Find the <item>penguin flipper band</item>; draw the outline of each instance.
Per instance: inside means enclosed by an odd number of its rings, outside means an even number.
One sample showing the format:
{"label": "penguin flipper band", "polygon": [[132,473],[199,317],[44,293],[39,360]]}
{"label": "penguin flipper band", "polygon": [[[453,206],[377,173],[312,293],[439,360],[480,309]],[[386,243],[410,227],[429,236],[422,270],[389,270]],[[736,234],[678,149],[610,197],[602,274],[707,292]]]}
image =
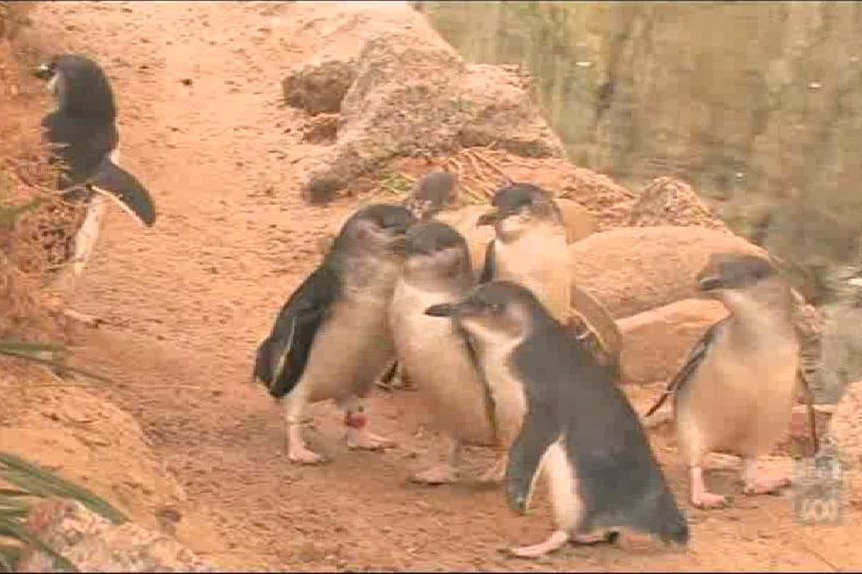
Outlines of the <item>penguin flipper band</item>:
{"label": "penguin flipper band", "polygon": [[87,182],[94,190],[110,197],[119,203],[123,209],[146,226],[152,226],[156,218],[155,208],[151,196],[144,186],[132,175],[110,161],[107,157],[99,166],[96,172]]}
{"label": "penguin flipper band", "polygon": [[704,359],[710,348],[718,331],[729,319],[728,317],[719,321],[706,330],[690,352],[685,363],[680,370],[671,380],[667,385],[666,389],[651,408],[643,416],[648,417],[658,410],[670,395],[680,390]]}

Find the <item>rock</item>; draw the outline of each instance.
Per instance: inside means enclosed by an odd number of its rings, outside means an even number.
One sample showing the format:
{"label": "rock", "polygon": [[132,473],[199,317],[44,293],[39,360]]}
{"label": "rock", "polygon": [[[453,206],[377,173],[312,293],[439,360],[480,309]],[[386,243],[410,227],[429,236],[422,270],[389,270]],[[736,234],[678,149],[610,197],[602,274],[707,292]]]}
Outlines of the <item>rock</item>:
{"label": "rock", "polygon": [[846,500],[856,508],[862,507],[862,414],[862,382],[856,382],[847,386],[843,397],[837,406],[830,422],[828,439],[837,449],[840,456],[844,473]]}
{"label": "rock", "polygon": [[288,105],[302,109],[313,115],[324,113],[336,113],[340,112],[342,100],[355,79],[357,71],[355,59],[341,59],[317,58],[291,71],[289,75],[282,81],[284,100]]}
{"label": "rock", "polygon": [[741,238],[718,230],[695,227],[657,226],[647,227],[617,228],[593,234],[569,246],[573,281],[596,295],[615,318],[627,317],[684,299],[697,297],[695,277],[705,264],[710,254],[717,252],[728,252],[764,254],[763,250]]}
{"label": "rock", "polygon": [[[127,572],[215,572],[215,568],[205,562],[169,535],[149,530],[130,522],[118,525],[96,514],[77,501],[58,499],[49,499],[34,506],[28,518],[26,528],[74,565],[78,571]],[[53,558],[33,547],[24,547],[17,566],[17,572],[55,572],[66,571],[56,565]]]}
{"label": "rock", "polygon": [[340,103],[341,119],[337,141],[331,153],[308,167],[307,181],[303,188],[303,196],[312,203],[328,202],[353,179],[377,168],[393,157],[445,154],[464,147],[494,144],[499,148],[526,157],[565,157],[564,149],[558,137],[551,131],[530,95],[527,76],[509,68],[485,65],[466,65],[461,57],[424,21],[421,27],[381,32],[368,40],[355,62],[355,78]]}
{"label": "rock", "polygon": [[622,369],[622,383],[627,384],[647,384],[659,381],[667,382],[681,367],[683,362],[697,341],[707,329],[727,315],[727,310],[720,302],[707,300],[686,299],[619,320],[617,324],[623,339],[621,359]]}
{"label": "rock", "polygon": [[561,210],[567,231],[567,242],[572,243],[580,240],[594,233],[598,230],[598,224],[597,219],[586,207],[575,201],[563,198],[556,198],[556,202]]}
{"label": "rock", "polygon": [[330,145],[336,141],[338,128],[340,117],[338,114],[326,114],[322,113],[313,117],[302,126],[302,140],[308,143],[326,145]]}
{"label": "rock", "polygon": [[862,308],[856,298],[850,297],[823,306],[822,311],[825,318],[820,348],[821,358],[819,365],[809,379],[817,402],[835,403],[842,397],[846,385],[854,381],[862,379]]}
{"label": "rock", "polygon": [[671,225],[681,227],[695,226],[720,230],[730,233],[730,231],[721,219],[714,213],[688,184],[670,177],[658,177],[646,186],[632,208],[628,225],[635,227]]}

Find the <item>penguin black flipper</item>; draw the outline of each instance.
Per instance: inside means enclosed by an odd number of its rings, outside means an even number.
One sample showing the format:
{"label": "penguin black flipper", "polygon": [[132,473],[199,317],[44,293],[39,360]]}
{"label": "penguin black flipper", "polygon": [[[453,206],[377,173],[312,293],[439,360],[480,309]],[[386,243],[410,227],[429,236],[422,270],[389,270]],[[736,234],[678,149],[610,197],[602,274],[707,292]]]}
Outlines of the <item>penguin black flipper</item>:
{"label": "penguin black flipper", "polygon": [[337,297],[338,281],[330,267],[320,267],[308,277],[294,293],[281,309],[271,333],[260,345],[257,350],[254,369],[254,377],[265,384],[274,398],[281,398],[288,394],[298,382],[305,368],[315,336],[326,318],[331,305]]}
{"label": "penguin black flipper", "polygon": [[478,281],[480,284],[487,283],[493,280],[496,271],[494,257],[495,259],[495,241],[493,239],[487,244],[483,268]]}
{"label": "penguin black flipper", "polygon": [[509,451],[506,472],[506,496],[511,507],[516,513],[525,514],[530,500],[542,460],[549,447],[560,438],[559,428],[549,420],[554,420],[553,410],[547,404],[533,403],[526,414],[519,433]]}
{"label": "penguin black flipper", "polygon": [[712,344],[719,329],[728,321],[730,317],[728,317],[719,321],[706,330],[690,352],[685,363],[680,370],[671,380],[662,394],[644,416],[649,417],[661,407],[670,395],[679,391],[688,380],[705,358]]}
{"label": "penguin black flipper", "polygon": [[100,118],[80,117],[70,117],[57,110],[46,115],[41,122],[47,140],[55,149],[56,159],[63,163],[63,175],[60,185],[61,189],[76,184],[83,184],[93,173],[97,172],[102,162],[118,145],[119,135],[114,123]]}
{"label": "penguin black flipper", "polygon": [[99,165],[96,172],[86,181],[93,189],[106,195],[118,202],[123,209],[146,226],[152,226],[156,218],[154,203],[148,191],[134,176],[113,163],[107,156]]}

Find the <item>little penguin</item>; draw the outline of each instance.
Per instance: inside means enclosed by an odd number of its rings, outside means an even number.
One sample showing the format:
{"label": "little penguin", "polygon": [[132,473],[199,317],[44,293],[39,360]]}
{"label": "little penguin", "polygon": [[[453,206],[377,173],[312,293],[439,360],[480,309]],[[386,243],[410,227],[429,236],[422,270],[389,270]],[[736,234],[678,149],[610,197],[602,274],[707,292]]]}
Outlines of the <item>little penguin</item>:
{"label": "little penguin", "polygon": [[701,466],[704,458],[709,452],[725,452],[743,457],[744,493],[748,495],[773,493],[791,484],[787,477],[768,477],[756,469],[757,459],[769,451],[789,425],[796,391],[800,344],[793,322],[793,295],[790,285],[767,259],[755,255],[719,253],[712,255],[697,276],[699,290],[707,296],[721,300],[730,315],[708,329],[691,351],[680,371],[671,379],[666,390],[645,414],[650,417],[671,394],[680,452],[689,469],[691,503],[697,508],[713,508],[727,505],[727,497],[707,491]]}
{"label": "little penguin", "polygon": [[378,379],[396,358],[388,318],[388,311],[393,291],[403,265],[408,230],[416,219],[402,206],[372,204],[359,209],[346,221],[320,265],[297,289],[282,308],[269,335],[257,348],[253,377],[266,385],[273,397],[284,402],[288,440],[288,458],[303,465],[323,462],[323,457],[306,446],[301,433],[302,414],[307,404],[332,398],[345,412],[348,447],[374,450],[390,446],[391,441],[370,433],[366,427],[363,403]]}
{"label": "little penguin", "polygon": [[87,208],[86,215],[74,239],[74,258],[70,276],[62,277],[67,289],[71,289],[75,281],[82,273],[96,243],[106,207],[105,200],[109,198],[144,226],[152,226],[156,219],[155,207],[148,191],[135,177],[117,165],[119,135],[116,123],[117,114],[114,96],[110,83],[102,68],[90,58],[75,54],[55,55],[36,69],[35,76],[47,82],[46,88],[56,100],[56,109],[44,117],[41,122],[47,142],[55,149],[54,164],[60,167],[58,186],[64,200],[71,202],[86,202]]}
{"label": "little penguin", "polygon": [[494,209],[479,217],[477,225],[494,225],[495,237],[488,245],[480,281],[509,280],[523,285],[532,291],[555,318],[592,346],[594,354],[618,377],[620,371],[619,360],[622,344],[622,337],[613,319],[601,303],[587,291],[574,284],[571,278],[567,232],[561,211],[551,193],[533,184],[513,182],[509,180],[493,195],[492,202]]}
{"label": "little penguin", "polygon": [[435,305],[425,310],[428,315],[451,317],[474,346],[492,400],[520,401],[526,413],[509,453],[505,476],[507,501],[518,514],[527,512],[539,473],[546,475],[556,528],[549,538],[539,544],[509,549],[514,556],[536,558],[559,549],[568,542],[599,542],[592,537],[603,531],[601,538],[612,542],[619,534],[617,528],[627,527],[659,537],[664,542],[688,545],[689,529],[685,515],[681,512],[653,453],[636,413],[609,373],[577,339],[570,336],[530,289],[510,281],[494,281],[481,285],[460,301]]}
{"label": "little penguin", "polygon": [[427,221],[413,226],[408,233],[407,259],[401,276],[396,284],[390,308],[390,321],[397,354],[402,367],[410,373],[411,379],[429,409],[433,422],[450,437],[450,446],[446,462],[412,476],[413,481],[428,484],[452,483],[458,480],[460,454],[463,445],[497,447],[502,454],[481,481],[500,481],[505,467],[505,445],[502,449],[496,436],[495,421],[497,416],[468,340],[463,337],[454,323],[429,316],[424,311],[433,305],[461,300],[469,294],[476,282],[466,240],[456,229],[443,222]]}
{"label": "little penguin", "polygon": [[418,180],[409,194],[405,199],[403,203],[419,221],[426,221],[432,219],[457,198],[458,176],[448,171],[436,170],[428,173]]}

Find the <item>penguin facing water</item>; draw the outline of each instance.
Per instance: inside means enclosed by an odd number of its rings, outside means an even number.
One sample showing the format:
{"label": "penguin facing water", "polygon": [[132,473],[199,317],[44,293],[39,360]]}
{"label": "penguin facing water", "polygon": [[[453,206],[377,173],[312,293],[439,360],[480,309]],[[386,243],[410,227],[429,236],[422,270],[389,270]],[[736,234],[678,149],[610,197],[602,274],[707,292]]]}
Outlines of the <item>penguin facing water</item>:
{"label": "penguin facing water", "polygon": [[321,264],[297,289],[282,308],[269,335],[258,347],[253,376],[266,385],[271,395],[284,402],[288,439],[288,458],[303,465],[323,462],[323,457],[308,448],[301,434],[301,416],[307,404],[332,399],[345,410],[348,446],[352,448],[377,449],[391,445],[391,441],[372,434],[367,430],[363,403],[378,379],[396,357],[388,321],[388,310],[396,280],[401,272],[408,229],[416,220],[405,207],[377,204],[362,207],[347,220]]}
{"label": "penguin facing water", "polygon": [[797,382],[799,363],[799,340],[792,318],[793,296],[790,286],[768,260],[754,255],[715,254],[697,276],[699,289],[706,295],[720,300],[730,312],[729,316],[708,329],[694,347],[680,371],[672,378],[666,390],[645,415],[652,415],[671,394],[681,455],[689,467],[690,497],[693,505],[700,508],[722,507],[729,501],[726,497],[709,491],[705,484],[702,467],[703,458],[712,450],[743,456],[744,493],[765,495],[790,485],[786,477],[767,477],[755,469],[756,460],[769,451],[789,425]]}
{"label": "penguin facing water", "polygon": [[518,557],[535,558],[557,550],[568,542],[595,541],[591,535],[604,530],[607,541],[616,538],[615,528],[627,527],[655,535],[664,541],[687,545],[690,532],[684,515],[678,507],[653,454],[638,417],[605,368],[574,338],[570,337],[530,290],[507,280],[481,285],[462,301],[434,305],[425,311],[431,316],[452,317],[474,347],[492,400],[521,401],[526,414],[510,451],[506,471],[506,496],[514,511],[526,513],[539,473],[547,477],[556,530],[540,544],[510,549]]}
{"label": "penguin facing water", "polygon": [[[481,479],[489,481],[501,480],[505,462],[506,442],[501,443],[496,435],[497,408],[502,409],[506,405],[492,403],[469,344],[451,321],[442,321],[426,314],[425,310],[433,305],[460,300],[468,295],[476,284],[466,239],[456,230],[444,222],[429,221],[415,225],[408,233],[407,257],[403,272],[396,285],[390,308],[390,321],[398,358],[403,368],[410,373],[412,381],[430,412],[433,422],[449,436],[450,444],[446,461],[413,476],[413,481],[428,484],[452,483],[458,479],[461,445],[500,447],[501,455],[496,463]],[[498,417],[506,417],[502,410]]]}

